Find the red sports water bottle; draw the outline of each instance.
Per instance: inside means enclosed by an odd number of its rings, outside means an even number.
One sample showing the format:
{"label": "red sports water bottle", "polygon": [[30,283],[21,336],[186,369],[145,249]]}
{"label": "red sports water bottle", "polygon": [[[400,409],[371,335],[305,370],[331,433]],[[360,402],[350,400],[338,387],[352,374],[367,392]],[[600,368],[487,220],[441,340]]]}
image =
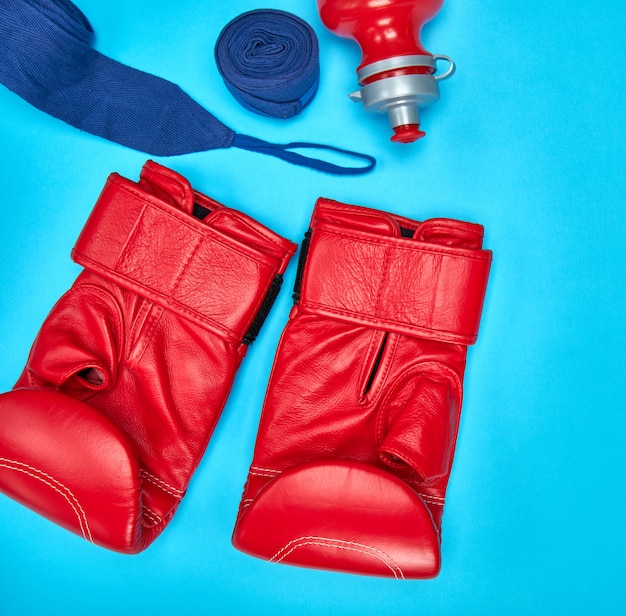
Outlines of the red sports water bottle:
{"label": "red sports water bottle", "polygon": [[[425,50],[420,40],[421,27],[436,15],[443,4],[443,0],[317,0],[321,20],[329,30],[340,36],[356,40],[362,50],[362,60],[356,72],[361,89],[351,94],[350,98],[357,102],[363,102],[367,110],[388,114],[394,133],[390,140],[408,144],[426,135],[420,129],[419,108],[439,99],[438,81],[451,77],[455,68],[453,61],[446,56],[432,54]],[[436,74],[437,60],[445,60],[450,64],[444,73]]]}

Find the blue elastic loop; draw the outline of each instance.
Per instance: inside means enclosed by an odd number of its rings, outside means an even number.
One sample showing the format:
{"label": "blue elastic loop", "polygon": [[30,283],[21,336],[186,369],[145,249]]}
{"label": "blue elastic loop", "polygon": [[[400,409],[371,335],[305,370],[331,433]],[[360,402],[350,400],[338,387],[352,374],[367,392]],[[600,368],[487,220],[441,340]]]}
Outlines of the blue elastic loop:
{"label": "blue elastic loop", "polygon": [[229,22],[221,32],[215,47],[215,58],[218,69],[228,89],[238,102],[247,109],[264,116],[285,119],[297,115],[310,103],[318,89],[320,75],[318,42],[315,33],[309,25],[297,16],[284,11],[268,9],[248,11]]}
{"label": "blue elastic loop", "polygon": [[[236,134],[232,143],[233,147],[273,156],[296,165],[302,166],[337,175],[357,175],[372,171],[376,164],[376,159],[369,155],[327,145],[304,142],[293,142],[285,144],[276,144],[267,142],[251,136]],[[296,149],[312,149],[329,151],[367,161],[367,165],[356,167],[346,167],[315,158],[311,158],[292,151]]]}

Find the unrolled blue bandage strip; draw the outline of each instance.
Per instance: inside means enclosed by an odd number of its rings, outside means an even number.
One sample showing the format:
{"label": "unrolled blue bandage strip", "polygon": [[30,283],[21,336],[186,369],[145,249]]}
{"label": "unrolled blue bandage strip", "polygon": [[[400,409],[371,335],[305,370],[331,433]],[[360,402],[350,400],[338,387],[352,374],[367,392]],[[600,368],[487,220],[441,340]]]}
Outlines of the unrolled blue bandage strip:
{"label": "unrolled blue bandage strip", "polygon": [[[157,156],[170,156],[221,148],[237,147],[278,157],[291,163],[335,174],[352,175],[368,172],[375,166],[375,159],[368,155],[316,144],[273,144],[255,138],[237,134],[191,98],[176,85],[159,77],[131,68],[101,54],[92,47],[94,32],[85,15],[69,0],[0,0],[0,82],[37,108],[77,128],[120,144]],[[365,166],[347,167],[308,157],[293,151],[294,147],[329,149],[366,161]]]}
{"label": "unrolled blue bandage strip", "polygon": [[318,89],[320,75],[318,42],[315,33],[307,23],[295,15],[284,11],[268,9],[260,9],[244,13],[227,24],[219,35],[215,48],[215,58],[218,69],[229,91],[247,109],[265,116],[284,119],[297,115],[310,103]]}

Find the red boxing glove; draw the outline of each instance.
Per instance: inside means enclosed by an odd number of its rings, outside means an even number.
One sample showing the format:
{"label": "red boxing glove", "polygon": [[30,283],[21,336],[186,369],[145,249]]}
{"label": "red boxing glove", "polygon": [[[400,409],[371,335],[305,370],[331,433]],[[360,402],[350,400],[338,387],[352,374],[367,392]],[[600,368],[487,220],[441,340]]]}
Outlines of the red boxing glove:
{"label": "red boxing glove", "polygon": [[35,341],[24,372],[11,392],[0,395],[0,490],[49,519],[99,545],[127,554],[146,549],[170,521],[200,460],[230,390],[236,370],[275,298],[286,265],[296,246],[246,216],[194,191],[182,176],[148,160],[137,184],[112,173],[73,251],[73,259],[86,268],[52,310]]}
{"label": "red boxing glove", "polygon": [[255,556],[275,562],[347,572],[401,578],[426,578],[436,576],[440,568],[440,532],[445,493],[452,464],[460,414],[467,345],[476,341],[492,254],[482,248],[482,226],[442,218],[420,223],[379,211],[319,199],[301,255],[293,311],[280,341],[263,410],[256,446],[233,537],[234,547]]}

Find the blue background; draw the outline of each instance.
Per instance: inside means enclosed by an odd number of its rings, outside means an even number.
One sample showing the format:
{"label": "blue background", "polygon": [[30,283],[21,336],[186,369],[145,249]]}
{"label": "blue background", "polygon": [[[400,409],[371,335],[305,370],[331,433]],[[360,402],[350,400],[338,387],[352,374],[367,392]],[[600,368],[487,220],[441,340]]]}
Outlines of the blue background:
{"label": "blue background", "polygon": [[[96,48],[120,61],[172,80],[237,131],[275,141],[310,140],[367,152],[378,157],[377,169],[365,177],[339,178],[296,167],[265,156],[229,149],[158,160],[187,176],[196,188],[251,215],[299,243],[318,195],[383,209],[419,219],[442,215],[483,223],[494,261],[478,344],[470,349],[462,421],[443,527],[443,569],[436,580],[401,582],[271,565],[233,550],[230,537],[253,448],[259,414],[276,344],[289,310],[296,263],[290,263],[284,290],[257,342],[250,349],[209,449],[172,524],[146,552],[129,558],[93,546],[0,495],[0,613],[4,615],[53,613],[362,614],[623,614],[626,610],[624,585],[626,429],[624,381],[625,198],[626,8],[619,3],[603,1],[448,2],[422,33],[427,50],[452,56],[459,68],[453,78],[441,83],[442,101],[422,112],[427,138],[408,147],[390,143],[386,118],[369,114],[348,99],[360,55],[357,46],[324,30],[313,0],[256,2],[77,0],[97,31]],[[146,155],[80,132],[40,112],[0,86],[0,392],[9,389],[19,375],[32,342],[47,312],[79,273],[68,254],[110,171],[136,179]],[[264,119],[241,108],[224,87],[213,60],[213,46],[222,27],[239,13],[256,8],[291,10],[312,25],[319,37],[322,77],[318,95],[302,115],[287,121]]]}

